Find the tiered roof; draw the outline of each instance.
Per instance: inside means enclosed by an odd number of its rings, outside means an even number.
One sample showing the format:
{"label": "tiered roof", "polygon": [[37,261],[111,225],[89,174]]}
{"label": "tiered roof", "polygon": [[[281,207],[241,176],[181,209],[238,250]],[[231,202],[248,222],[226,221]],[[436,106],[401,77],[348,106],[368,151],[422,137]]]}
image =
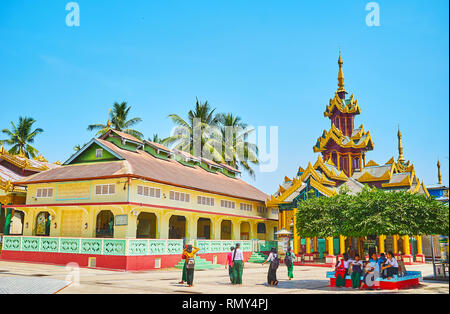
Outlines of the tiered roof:
{"label": "tiered roof", "polygon": [[330,117],[334,115],[336,111],[336,110],[342,113],[346,114],[350,114],[359,115],[361,112],[361,110],[358,103],[358,100],[354,98],[354,95],[352,94],[349,99],[345,99],[345,100],[340,98],[337,92],[336,91],[334,98],[330,99],[329,103],[326,107],[324,114],[325,117]]}
{"label": "tiered roof", "polygon": [[[188,153],[174,150],[152,142],[138,140],[130,135],[122,136],[122,132],[111,130],[100,138],[92,140],[73,156],[61,167],[37,174],[25,179],[18,183],[23,185],[50,182],[101,179],[119,177],[129,177],[213,193],[250,200],[263,201],[269,196],[234,175],[239,171],[231,167],[218,164],[212,161],[195,157]],[[114,158],[103,161],[96,160],[77,162],[82,155],[92,147],[96,148],[97,146],[107,151]],[[163,150],[168,155],[162,155]],[[130,143],[136,143],[132,147]],[[160,149],[157,153],[155,149]]]}
{"label": "tiered roof", "polygon": [[[13,191],[15,182],[20,181],[32,174],[44,171],[58,167],[61,163],[50,163],[41,155],[33,159],[29,159],[23,155],[15,155],[11,154],[2,146],[0,146],[0,189],[6,192]],[[23,191],[23,189],[16,187],[15,190]]]}
{"label": "tiered roof", "polygon": [[316,144],[313,148],[314,152],[321,152],[326,151],[330,144],[333,143],[343,148],[353,148],[369,150],[373,150],[374,146],[370,133],[370,131],[365,132],[362,124],[358,129],[353,130],[351,137],[345,136],[333,123],[329,131],[324,130],[322,136],[318,138]]}

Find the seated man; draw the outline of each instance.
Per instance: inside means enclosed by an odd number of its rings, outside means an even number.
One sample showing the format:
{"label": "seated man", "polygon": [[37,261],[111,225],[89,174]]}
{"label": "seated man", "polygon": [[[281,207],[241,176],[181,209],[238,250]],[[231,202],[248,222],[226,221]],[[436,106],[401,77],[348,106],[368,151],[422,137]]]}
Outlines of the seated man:
{"label": "seated man", "polygon": [[383,266],[381,268],[382,273],[382,277],[383,279],[387,278],[389,281],[394,275],[398,275],[398,263],[394,256],[392,252],[388,252],[387,255],[387,259]]}

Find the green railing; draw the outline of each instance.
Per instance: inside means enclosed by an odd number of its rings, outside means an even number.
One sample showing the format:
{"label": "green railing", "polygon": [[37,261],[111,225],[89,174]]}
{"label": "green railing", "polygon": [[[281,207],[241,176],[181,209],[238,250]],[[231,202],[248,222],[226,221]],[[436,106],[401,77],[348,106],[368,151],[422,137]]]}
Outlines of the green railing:
{"label": "green railing", "polygon": [[199,254],[206,253],[221,253],[230,252],[230,248],[235,246],[236,243],[240,243],[241,248],[244,252],[248,252],[253,251],[252,240],[195,240],[194,245],[200,249]]}
{"label": "green railing", "polygon": [[112,239],[90,238],[43,237],[13,236],[3,236],[3,250],[8,251],[40,252],[55,253],[70,253],[75,254],[129,256],[164,255],[168,255],[181,254],[183,247],[183,240],[144,239]]}

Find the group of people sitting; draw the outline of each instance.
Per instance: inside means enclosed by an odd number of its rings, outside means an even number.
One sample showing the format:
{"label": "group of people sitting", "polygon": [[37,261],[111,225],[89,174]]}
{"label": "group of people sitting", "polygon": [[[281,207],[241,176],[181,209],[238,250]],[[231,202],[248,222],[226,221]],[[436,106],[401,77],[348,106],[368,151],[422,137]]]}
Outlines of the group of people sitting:
{"label": "group of people sitting", "polygon": [[[369,260],[365,261],[360,260],[360,256],[356,253],[352,259],[346,252],[341,259],[340,258],[335,267],[336,287],[345,287],[345,277],[350,274],[352,282],[352,288],[356,288],[363,289],[364,284],[371,288],[376,286],[377,279],[381,278],[390,280],[393,277],[398,275],[399,266],[398,262],[395,258],[393,253],[389,251],[386,255],[382,252],[379,258],[376,252],[371,252]],[[363,281],[360,280],[363,275]]]}

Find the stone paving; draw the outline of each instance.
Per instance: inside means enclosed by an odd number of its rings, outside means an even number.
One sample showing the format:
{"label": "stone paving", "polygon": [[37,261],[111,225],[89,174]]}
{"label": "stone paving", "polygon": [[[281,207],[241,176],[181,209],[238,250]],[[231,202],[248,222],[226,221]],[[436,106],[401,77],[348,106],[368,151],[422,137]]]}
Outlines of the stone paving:
{"label": "stone paving", "polygon": [[[244,284],[240,286],[232,286],[229,282],[228,271],[223,268],[195,272],[194,287],[190,288],[178,283],[181,278],[181,271],[177,269],[170,269],[136,272],[127,272],[85,268],[75,269],[62,266],[0,261],[0,293],[53,293],[68,280],[73,282],[57,293],[64,294],[83,294],[88,293],[129,294],[163,293],[200,294],[212,293],[223,294],[259,294],[344,293],[366,294],[371,293],[389,293],[428,294],[433,293],[449,294],[449,282],[422,281],[420,287],[403,290],[387,291],[362,291],[349,288],[328,288],[329,281],[325,277],[326,273],[331,268],[304,266],[294,266],[294,277],[292,281],[287,280],[287,272],[285,267],[281,265],[278,271],[279,286],[271,287],[266,284],[268,265],[246,263],[244,270]],[[432,264],[406,266],[408,270],[421,270],[424,277],[432,274]],[[16,286],[15,290],[9,290],[4,285]]]}

